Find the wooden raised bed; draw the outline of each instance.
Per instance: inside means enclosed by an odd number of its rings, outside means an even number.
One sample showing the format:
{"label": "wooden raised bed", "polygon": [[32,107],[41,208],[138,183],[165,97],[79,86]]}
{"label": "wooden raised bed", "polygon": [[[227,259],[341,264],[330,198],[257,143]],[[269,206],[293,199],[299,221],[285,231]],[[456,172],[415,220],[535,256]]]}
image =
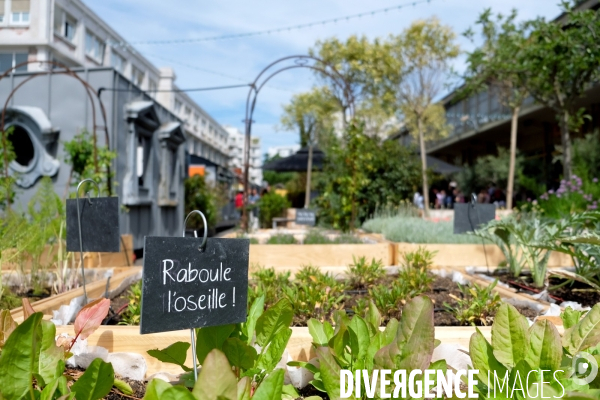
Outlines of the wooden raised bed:
{"label": "wooden raised bed", "polygon": [[[124,267],[122,268],[115,268],[110,280],[107,289],[107,279],[102,279],[86,284],[87,295],[89,299],[94,299],[103,297],[107,290],[110,292],[119,289],[124,289],[137,278],[141,278],[142,267]],[[41,312],[46,315],[52,316],[52,311],[58,310],[61,305],[68,305],[73,299],[84,295],[83,288],[80,287],[61,294],[49,297],[32,303],[33,309],[37,312]],[[23,308],[19,307],[11,310],[11,315],[14,320],[20,323],[24,320]]]}
{"label": "wooden raised bed", "polygon": [[[181,368],[173,364],[163,363],[148,355],[147,350],[165,348],[178,341],[190,342],[190,331],[186,330],[140,335],[138,326],[102,326],[88,338],[88,346],[102,346],[112,352],[131,352],[140,354],[145,358],[148,368],[146,377],[160,371],[175,374],[179,374],[183,372]],[[293,360],[307,361],[316,356],[312,347],[312,339],[306,327],[292,327],[293,332],[287,347],[288,352]],[[435,327],[435,336],[443,343],[457,344],[468,349],[470,337],[476,330],[472,327]],[[57,334],[65,333],[73,335],[73,326],[58,326]],[[491,327],[479,327],[480,330],[489,341],[491,337]],[[191,367],[191,359],[192,353],[188,349],[187,365]]]}
{"label": "wooden raised bed", "polygon": [[270,245],[250,244],[250,265],[259,265],[264,267],[287,268],[295,268],[307,265],[311,265],[319,267],[336,266],[346,266],[354,262],[353,258],[366,257],[368,261],[373,258],[377,259],[381,259],[384,265],[394,265],[395,257],[395,249],[390,243],[378,243],[376,244],[351,244],[297,245]]}
{"label": "wooden raised bed", "polygon": [[[505,261],[505,257],[498,246],[491,244],[486,244],[485,247],[481,244],[427,244],[397,243],[396,248],[399,254],[416,251],[420,247],[425,248],[430,251],[435,251],[437,252],[434,258],[434,265],[463,269],[469,266],[485,266],[496,267]],[[553,252],[550,256],[548,263],[548,268],[560,268],[572,266],[571,258],[566,255],[558,252]]]}

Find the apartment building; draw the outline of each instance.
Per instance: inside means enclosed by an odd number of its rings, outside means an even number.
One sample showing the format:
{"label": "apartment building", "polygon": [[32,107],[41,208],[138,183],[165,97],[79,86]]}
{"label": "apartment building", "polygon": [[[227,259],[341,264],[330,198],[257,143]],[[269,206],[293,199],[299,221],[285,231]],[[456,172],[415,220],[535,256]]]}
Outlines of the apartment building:
{"label": "apartment building", "polygon": [[[182,120],[187,139],[186,147],[188,154],[196,156],[195,162],[215,165],[226,168],[229,159],[227,131],[185,93],[174,91],[179,89],[175,83],[176,76],[172,68],[158,68],[140,54],[115,31],[80,0],[0,0],[0,73],[25,61],[53,61],[66,65],[71,68],[88,68],[111,67],[131,82],[136,88],[146,92],[163,106]],[[52,66],[44,63],[34,63],[18,67],[17,72],[46,70]],[[158,91],[172,90],[175,92],[156,92]]]}
{"label": "apartment building", "polygon": [[[245,135],[237,128],[229,126],[224,126],[229,135],[229,153],[231,158],[230,163],[231,168],[239,174],[243,174],[244,166]],[[250,145],[250,158],[249,162],[250,166],[249,173],[249,179],[252,185],[261,186],[263,178],[262,169],[261,149],[260,138],[252,135]]]}
{"label": "apartment building", "polygon": [[300,145],[296,145],[280,146],[273,146],[268,148],[267,153],[267,158],[272,158],[277,156],[283,158],[290,156],[300,150]]}

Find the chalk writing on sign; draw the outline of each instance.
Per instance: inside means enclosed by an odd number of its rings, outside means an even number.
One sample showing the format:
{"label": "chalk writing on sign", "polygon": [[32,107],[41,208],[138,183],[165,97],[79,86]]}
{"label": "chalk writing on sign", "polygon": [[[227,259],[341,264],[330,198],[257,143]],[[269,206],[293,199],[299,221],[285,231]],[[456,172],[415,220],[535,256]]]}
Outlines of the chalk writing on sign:
{"label": "chalk writing on sign", "polygon": [[247,300],[249,239],[208,239],[205,250],[201,252],[198,247],[201,241],[196,238],[178,238],[146,237],[142,297],[141,333],[147,333],[220,325],[245,321]]}

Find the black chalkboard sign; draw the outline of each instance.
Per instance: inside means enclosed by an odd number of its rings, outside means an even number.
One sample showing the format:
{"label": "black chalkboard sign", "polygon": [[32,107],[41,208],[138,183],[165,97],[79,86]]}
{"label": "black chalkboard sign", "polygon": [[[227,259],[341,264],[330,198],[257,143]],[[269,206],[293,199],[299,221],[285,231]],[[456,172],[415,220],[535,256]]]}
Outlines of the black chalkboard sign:
{"label": "black chalkboard sign", "polygon": [[79,202],[79,206],[81,217],[81,233],[83,244],[83,251],[88,252],[120,252],[119,203],[118,197],[100,197],[96,198],[67,199],[66,204],[67,252],[80,252],[77,200]]}
{"label": "black chalkboard sign", "polygon": [[246,322],[247,308],[249,245],[249,239],[232,239],[208,238],[203,252],[199,247],[203,239],[187,237],[146,237],[144,247],[142,302],[140,333],[143,334]]}
{"label": "black chalkboard sign", "polygon": [[473,231],[480,228],[482,226],[495,219],[496,206],[493,204],[484,204],[478,203],[474,204],[470,203],[463,203],[465,204],[456,203],[454,206],[454,234],[459,234]]}
{"label": "black chalkboard sign", "polygon": [[316,222],[316,214],[314,210],[304,209],[297,209],[296,212],[296,216],[295,223],[299,225],[304,225],[315,226]]}

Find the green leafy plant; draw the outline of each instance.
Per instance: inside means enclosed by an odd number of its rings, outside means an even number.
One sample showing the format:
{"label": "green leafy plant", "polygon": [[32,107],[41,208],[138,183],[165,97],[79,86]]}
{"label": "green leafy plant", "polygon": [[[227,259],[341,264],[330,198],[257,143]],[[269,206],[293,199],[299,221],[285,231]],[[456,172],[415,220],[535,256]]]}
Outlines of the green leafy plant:
{"label": "green leafy plant", "polygon": [[67,382],[67,378],[64,374],[66,358],[70,356],[69,350],[77,339],[85,339],[98,328],[108,312],[110,300],[100,299],[85,306],[77,315],[74,326],[75,338],[60,346],[55,342],[56,328],[53,323],[42,319],[43,315],[34,311],[27,301],[23,303],[26,320],[20,326],[12,319],[8,310],[0,311],[0,397],[6,399],[49,399],[59,398],[95,400],[100,399],[109,393],[115,382],[113,366],[99,359],[94,359],[88,368],[69,389]]}
{"label": "green leafy plant", "polygon": [[296,244],[297,242],[293,235],[289,234],[275,234],[268,239],[266,243],[269,244]]}
{"label": "green leafy plant", "polygon": [[265,307],[270,307],[278,301],[281,295],[283,288],[289,285],[290,273],[289,271],[283,272],[276,272],[274,268],[267,268],[260,267],[250,274],[250,282],[248,296],[250,306],[259,297],[264,296],[264,301]]}
{"label": "green leafy plant", "polygon": [[128,292],[128,296],[129,300],[126,311],[121,315],[121,321],[118,323],[121,325],[139,325],[140,321],[141,311],[142,285],[142,281],[138,281],[131,286]]}
{"label": "green leafy plant", "polygon": [[[190,344],[185,342],[177,342],[162,350],[151,350],[147,353],[161,361],[178,365],[187,372],[183,378],[194,388],[192,394],[201,399],[209,398],[216,399],[219,394],[227,398],[238,399],[234,396],[236,384],[250,399],[251,387],[256,390],[252,398],[265,399],[274,397],[263,397],[257,393],[271,394],[274,380],[282,382],[275,385],[282,388],[283,382],[283,370],[275,371],[275,367],[280,360],[292,333],[290,326],[294,314],[288,299],[282,299],[264,312],[264,297],[262,296],[255,300],[250,309],[246,323],[201,328],[196,330],[197,337],[195,358],[204,366],[197,382],[193,382],[193,372],[185,365],[186,357]],[[221,380],[208,379],[211,373],[206,371],[224,373],[226,379],[233,383],[229,385],[223,385]],[[215,389],[229,390],[225,393],[210,393]],[[281,388],[275,391],[281,395]],[[261,350],[256,350],[255,345]]]}
{"label": "green leafy plant", "polygon": [[272,219],[276,217],[280,217],[286,209],[291,206],[290,202],[284,197],[274,192],[270,192],[262,196],[259,201],[259,205],[260,209],[259,216],[261,227],[266,228],[270,228],[272,225]]}
{"label": "green leafy plant", "polygon": [[[372,303],[364,316],[354,316],[351,320],[342,312],[335,313],[335,329],[331,324],[311,319],[308,324],[319,363],[318,367],[310,363],[296,361],[287,365],[304,367],[315,374],[311,384],[320,391],[326,392],[331,399],[340,399],[340,371],[345,368],[353,372],[366,369],[371,377],[373,369],[405,369],[408,375],[412,370],[436,369],[447,370],[445,361],[431,363],[434,346],[433,304],[428,297],[417,297],[405,305],[401,320],[391,319],[383,332],[378,329],[382,317]],[[362,398],[368,398],[364,387],[361,388]],[[392,383],[391,390],[395,389]]]}
{"label": "green leafy plant", "polygon": [[14,175],[10,174],[9,169],[9,165],[16,157],[10,137],[14,132],[14,127],[12,126],[1,132],[0,133],[0,166],[1,170],[0,187],[0,209],[5,209],[10,208],[10,206],[14,201],[16,193],[14,189],[14,186],[16,179]]}
{"label": "green leafy plant", "polygon": [[475,283],[468,286],[457,284],[461,293],[461,297],[450,295],[458,303],[454,306],[451,306],[446,303],[444,305],[450,313],[452,313],[461,325],[482,325],[486,326],[491,323],[494,315],[502,302],[499,294],[493,291],[498,281],[497,280],[493,283],[485,287],[481,287]]}
{"label": "green leafy plant", "polygon": [[356,289],[364,289],[372,286],[379,280],[385,276],[385,272],[383,268],[383,261],[372,259],[371,262],[367,262],[365,257],[361,257],[357,259],[353,256],[353,263],[348,266],[349,285]]}
{"label": "green leafy plant", "polygon": [[[194,175],[184,180],[185,194],[184,206],[186,215],[194,210],[200,210],[206,217],[209,228],[215,228],[219,218],[220,209],[227,203],[226,195],[220,186],[208,183],[202,175]],[[190,225],[199,228],[203,226],[203,221],[199,215],[195,214],[190,217]]]}
{"label": "green leafy plant", "polygon": [[[600,358],[598,350],[600,326],[597,322],[600,317],[600,304],[593,307],[583,319],[574,318],[573,314],[563,319],[569,323],[562,338],[554,325],[547,320],[538,320],[530,328],[526,319],[512,305],[504,303],[499,308],[492,326],[492,342],[488,342],[479,330],[473,334],[470,341],[469,350],[473,369],[479,370],[476,391],[481,398],[524,398],[524,391],[515,393],[514,388],[520,386],[510,384],[501,388],[488,387],[497,378],[513,383],[518,375],[522,377],[531,373],[535,375],[528,382],[541,382],[545,395],[566,398],[592,398],[598,394],[599,382],[595,380],[588,384],[582,384],[574,379],[574,373],[584,365],[574,362],[575,356],[584,351],[596,359]],[[521,381],[520,389],[530,389],[530,393],[540,393],[541,388],[524,387]],[[544,377],[540,376],[540,370],[546,370]],[[588,365],[585,369],[589,370],[592,366]]]}
{"label": "green leafy plant", "polygon": [[322,273],[319,268],[310,266],[304,266],[296,275],[292,285],[283,288],[284,294],[291,304],[294,311],[294,324],[303,324],[311,318],[315,318],[320,320],[324,320],[331,317],[331,313],[342,308],[346,296],[344,295],[345,283],[338,281],[331,275]]}

